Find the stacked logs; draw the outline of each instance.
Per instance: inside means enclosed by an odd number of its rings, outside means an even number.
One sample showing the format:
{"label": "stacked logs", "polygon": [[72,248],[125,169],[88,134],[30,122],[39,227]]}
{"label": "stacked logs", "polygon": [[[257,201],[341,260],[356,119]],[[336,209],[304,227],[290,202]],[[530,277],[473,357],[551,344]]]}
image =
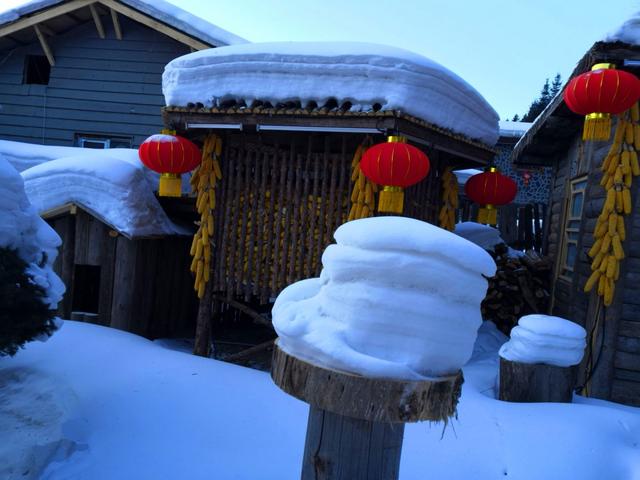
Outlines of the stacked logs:
{"label": "stacked logs", "polygon": [[456,214],[458,206],[458,182],[457,177],[452,171],[452,167],[447,167],[442,176],[442,205],[443,205],[439,214],[439,224],[441,228],[451,231],[455,230]]}
{"label": "stacked logs", "polygon": [[196,208],[201,217],[198,227],[193,239],[190,251],[192,257],[191,272],[195,274],[194,288],[197,293],[199,300],[203,298],[206,285],[210,278],[211,264],[211,244],[214,232],[214,219],[213,215],[216,205],[216,197],[215,192],[216,184],[222,177],[219,161],[222,146],[220,137],[210,134],[206,139],[203,147],[202,162],[194,172],[190,181],[192,189],[197,195]]}
{"label": "stacked logs", "polygon": [[495,260],[497,267],[496,275],[488,280],[489,284],[487,294],[481,305],[482,319],[493,321],[503,333],[508,335],[513,327],[517,324],[518,319],[524,315],[535,313],[542,313],[546,311],[550,295],[549,290],[550,273],[552,265],[548,259],[540,257],[535,251],[528,251],[521,257],[509,256],[507,245],[501,244],[496,246],[494,252],[489,252]]}

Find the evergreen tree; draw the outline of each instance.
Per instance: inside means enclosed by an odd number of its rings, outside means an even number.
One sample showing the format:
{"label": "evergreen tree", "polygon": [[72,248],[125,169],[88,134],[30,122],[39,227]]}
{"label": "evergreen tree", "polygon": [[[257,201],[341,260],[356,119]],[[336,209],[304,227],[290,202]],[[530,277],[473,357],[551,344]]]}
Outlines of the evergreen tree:
{"label": "evergreen tree", "polygon": [[552,98],[556,96],[560,91],[562,89],[562,85],[561,76],[558,72],[555,77],[551,86],[551,94]]}
{"label": "evergreen tree", "polygon": [[511,120],[511,121],[515,122],[519,122],[520,120],[520,118],[518,114],[515,114]]}
{"label": "evergreen tree", "polygon": [[527,122],[533,122],[538,115],[542,112],[551,101],[557,93],[561,90],[562,86],[561,77],[559,73],[555,76],[552,84],[551,85],[548,78],[546,78],[539,97],[533,101],[527,113],[522,117],[522,121]]}
{"label": "evergreen tree", "polygon": [[16,250],[0,246],[0,356],[12,356],[26,343],[42,335],[50,336],[57,328],[54,321],[55,311],[50,309],[46,299],[46,292],[41,286],[36,284],[27,271],[29,265],[21,259]]}

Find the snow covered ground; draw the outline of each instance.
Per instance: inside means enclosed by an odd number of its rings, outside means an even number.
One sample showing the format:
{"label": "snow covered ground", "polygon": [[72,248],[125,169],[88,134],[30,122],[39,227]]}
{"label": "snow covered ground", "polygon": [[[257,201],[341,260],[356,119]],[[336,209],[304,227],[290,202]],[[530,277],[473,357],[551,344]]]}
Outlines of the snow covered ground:
{"label": "snow covered ground", "polygon": [[[308,407],[277,389],[266,373],[172,351],[135,335],[94,325],[68,321],[47,343],[31,343],[13,358],[0,358],[0,479],[65,479],[292,479],[299,478]],[[604,402],[578,399],[579,404],[509,404],[493,399],[497,367],[497,350],[505,338],[487,323],[483,325],[471,362],[463,369],[466,377],[458,417],[443,431],[442,425],[424,423],[407,425],[400,474],[402,479],[546,479],[640,479],[640,410]]]}

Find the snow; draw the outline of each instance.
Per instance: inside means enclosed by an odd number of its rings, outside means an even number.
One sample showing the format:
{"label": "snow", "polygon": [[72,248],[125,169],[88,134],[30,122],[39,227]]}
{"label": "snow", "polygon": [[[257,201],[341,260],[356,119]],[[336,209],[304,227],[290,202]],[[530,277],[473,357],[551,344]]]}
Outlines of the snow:
{"label": "snow", "polygon": [[612,43],[617,41],[633,45],[640,45],[640,11],[638,11],[628,19],[619,27],[606,35],[603,40],[603,41]]}
{"label": "snow", "polygon": [[498,138],[498,115],[482,96],[462,78],[432,60],[406,50],[382,45],[352,42],[278,42],[236,45],[196,52],[175,59],[166,66],[163,76],[163,90],[166,104],[172,106],[185,106],[191,103],[201,103],[211,108],[226,100],[244,101],[249,106],[254,100],[267,101],[274,105],[280,102],[299,101],[304,107],[312,101],[322,106],[330,99],[336,99],[339,104],[350,101],[352,111],[372,110],[374,104],[382,105],[382,110],[398,110],[443,128],[493,146]]}
{"label": "snow", "polygon": [[[299,477],[309,407],[279,390],[266,373],[172,351],[135,335],[95,325],[66,321],[64,328],[45,344],[33,343],[14,357],[0,360],[0,477],[7,480],[58,480],[130,478],[168,480],[184,478],[252,480],[290,479]],[[498,364],[497,348],[506,339],[487,321],[481,326],[473,357],[464,368],[465,378],[457,416],[444,431],[442,424],[419,423],[406,425],[400,472],[401,480],[423,480],[427,471],[430,477],[451,480],[516,478],[520,480],[562,480],[639,479],[640,465],[640,409],[578,397],[577,404],[517,404],[497,401],[494,395]]]}
{"label": "snow", "polygon": [[505,243],[503,239],[501,238],[500,233],[496,228],[486,225],[473,222],[462,222],[455,225],[454,233],[467,240],[479,246],[485,250],[493,251],[496,245]]}
{"label": "snow", "polygon": [[487,281],[482,275],[491,276],[495,273],[495,263],[485,251],[456,235],[427,223],[405,217],[376,217],[349,222],[339,227],[334,234],[337,244],[328,246],[322,257],[323,269],[319,278],[294,283],[281,292],[273,307],[273,324],[279,336],[279,346],[292,355],[321,366],[378,378],[421,379],[455,373],[469,359],[478,328],[481,323],[480,304],[486,293]]}
{"label": "snow", "polygon": [[566,367],[579,364],[582,360],[586,343],[586,332],[584,328],[568,320],[558,317],[536,314],[521,317],[517,326],[511,330],[511,339],[500,348],[500,356],[508,360],[531,364],[540,363],[562,367]]}
{"label": "snow", "polygon": [[530,122],[504,121],[499,121],[499,133],[500,137],[506,137],[519,138],[523,136],[528,130],[531,127],[532,123]]}
{"label": "snow", "polygon": [[29,264],[28,271],[34,282],[42,287],[46,293],[46,300],[51,309],[55,309],[65,290],[64,284],[54,272],[52,267],[57,255],[57,249],[61,243],[61,239],[49,225],[39,217],[37,210],[31,205],[27,197],[23,180],[20,175],[0,153],[0,246],[16,249],[20,257]]}
{"label": "snow", "polygon": [[[124,4],[176,29],[204,42],[214,46],[228,45],[247,42],[246,40],[185,11],[178,7],[163,0],[119,0]],[[0,25],[12,22],[41,10],[63,3],[64,0],[31,0],[17,7],[0,12]]]}
{"label": "snow", "polygon": [[67,204],[76,204],[97,217],[119,232],[131,238],[138,237],[180,234],[189,234],[187,230],[173,223],[167,216],[153,193],[153,188],[146,176],[146,170],[138,158],[123,159],[120,151],[111,155],[112,150],[99,150],[97,155],[93,149],[75,149],[74,156],[45,162],[25,170],[22,174],[25,181],[25,189],[30,200],[40,213]]}
{"label": "snow", "polygon": [[470,177],[477,174],[483,173],[483,170],[475,169],[465,169],[461,170],[457,170],[453,172],[456,176],[458,181],[458,186],[464,186]]}

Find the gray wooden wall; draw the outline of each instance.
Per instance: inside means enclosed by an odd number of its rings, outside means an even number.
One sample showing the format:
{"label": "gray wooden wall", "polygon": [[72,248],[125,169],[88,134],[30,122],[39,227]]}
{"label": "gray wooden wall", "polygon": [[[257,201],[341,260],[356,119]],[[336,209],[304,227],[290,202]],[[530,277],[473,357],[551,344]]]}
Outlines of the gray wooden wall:
{"label": "gray wooden wall", "polygon": [[625,220],[627,238],[623,245],[626,257],[621,264],[621,278],[616,284],[616,291],[613,304],[607,308],[598,307],[597,297],[594,293],[584,294],[583,288],[591,272],[591,259],[586,254],[593,244],[593,231],[605,199],[605,191],[599,184],[602,175],[598,167],[610,148],[610,143],[597,144],[592,151],[582,150],[582,158],[591,161],[576,162],[582,143],[577,136],[571,147],[557,162],[550,203],[551,216],[547,247],[549,254],[558,261],[561,253],[562,238],[564,231],[564,206],[569,190],[567,183],[573,178],[589,173],[580,229],[578,251],[572,283],[557,278],[559,263],[554,270],[553,303],[553,314],[573,320],[591,330],[598,315],[604,320],[598,330],[599,339],[605,338],[601,347],[598,343],[594,356],[599,358],[591,383],[591,395],[633,405],[640,405],[640,290],[638,286],[640,279],[640,182],[636,177],[632,189],[632,196],[634,203],[633,214]]}
{"label": "gray wooden wall", "polygon": [[38,42],[16,49],[0,51],[0,139],[42,144],[71,146],[77,133],[111,136],[133,137],[133,147],[137,147],[146,137],[162,129],[160,109],[165,104],[161,91],[161,77],[164,67],[169,61],[190,51],[188,47],[158,32],[120,15],[124,39],[116,40],[112,23],[103,17],[106,39],[99,38],[93,22],[86,23],[66,33],[48,39],[57,63],[51,69],[50,83],[46,85],[23,85],[25,55],[44,55]]}

